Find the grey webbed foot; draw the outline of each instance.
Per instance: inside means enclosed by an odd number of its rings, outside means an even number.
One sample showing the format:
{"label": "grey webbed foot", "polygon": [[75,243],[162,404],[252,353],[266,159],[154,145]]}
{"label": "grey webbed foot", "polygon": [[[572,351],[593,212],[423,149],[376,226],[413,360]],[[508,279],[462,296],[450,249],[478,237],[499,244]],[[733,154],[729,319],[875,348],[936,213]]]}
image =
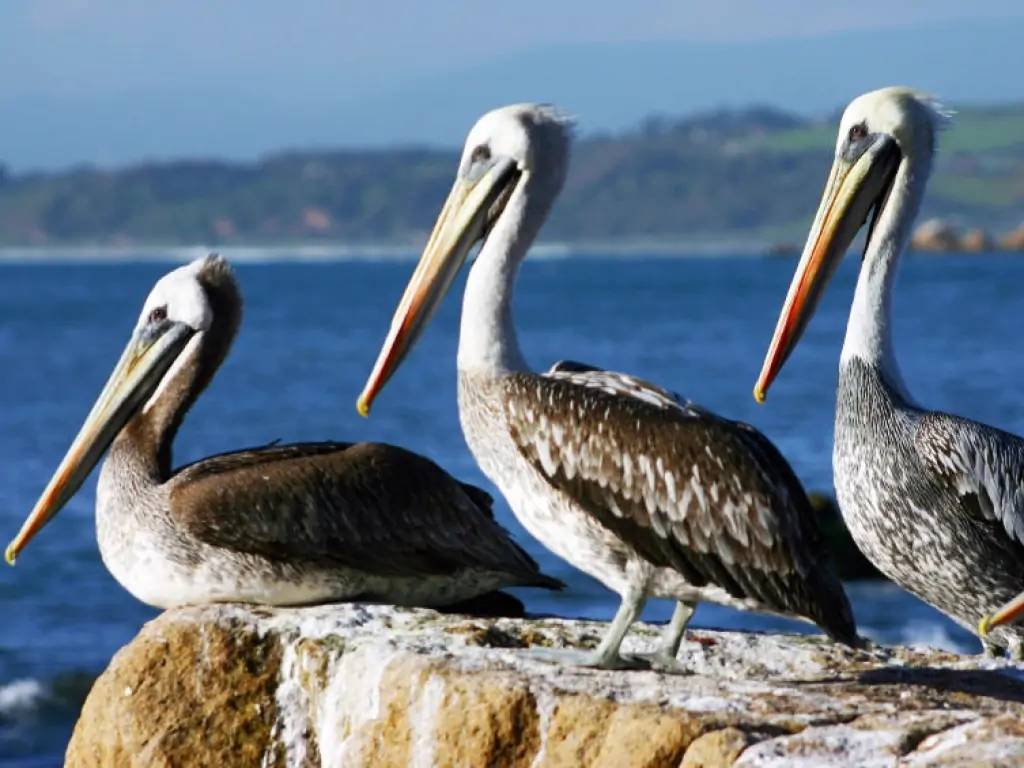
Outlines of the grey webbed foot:
{"label": "grey webbed foot", "polygon": [[619,650],[624,636],[642,608],[645,599],[640,591],[632,590],[623,594],[621,603],[599,646],[593,650],[563,649],[531,649],[530,652],[534,657],[569,665],[602,669],[648,669],[647,663],[634,657],[620,655]]}
{"label": "grey webbed foot", "polygon": [[673,655],[669,655],[662,649],[657,651],[649,653],[637,654],[637,657],[644,660],[649,666],[651,670],[661,673],[679,675],[688,675],[693,673]]}
{"label": "grey webbed foot", "polygon": [[650,664],[644,659],[638,656],[603,653],[600,649],[589,650],[562,648],[531,648],[527,652],[530,657],[542,661],[570,666],[608,670],[645,670],[650,668]]}

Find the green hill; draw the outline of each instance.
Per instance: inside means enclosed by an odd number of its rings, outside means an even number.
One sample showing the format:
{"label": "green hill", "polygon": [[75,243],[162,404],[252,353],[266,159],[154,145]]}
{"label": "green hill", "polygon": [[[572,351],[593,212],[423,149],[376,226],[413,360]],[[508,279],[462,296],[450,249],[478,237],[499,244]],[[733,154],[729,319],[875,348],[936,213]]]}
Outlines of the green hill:
{"label": "green hill", "polygon": [[[405,243],[420,242],[449,188],[456,159],[455,151],[406,148],[393,150],[289,152],[251,163],[192,161],[147,164],[113,171],[83,168],[60,173],[13,176],[0,170],[0,244],[133,243],[195,243],[222,244],[328,240]],[[834,141],[835,120],[809,121],[768,108],[757,107],[739,111],[721,111],[685,119],[651,118],[635,130],[613,136],[584,136],[576,143],[570,179],[543,236],[548,240],[632,243],[800,239],[814,209],[827,171]],[[940,155],[923,216],[939,216],[997,231],[1014,227],[1024,220],[1024,105],[963,109],[940,139]]]}

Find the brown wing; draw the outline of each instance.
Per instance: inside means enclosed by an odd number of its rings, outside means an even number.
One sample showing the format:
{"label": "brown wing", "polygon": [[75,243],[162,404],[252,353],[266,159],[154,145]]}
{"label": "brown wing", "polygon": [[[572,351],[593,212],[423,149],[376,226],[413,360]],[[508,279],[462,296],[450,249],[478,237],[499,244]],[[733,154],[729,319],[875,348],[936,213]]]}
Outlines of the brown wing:
{"label": "brown wing", "polygon": [[346,566],[381,575],[423,575],[448,574],[464,568],[483,568],[521,577],[524,583],[557,587],[557,582],[540,574],[535,563],[492,518],[489,496],[479,489],[459,483],[430,460],[403,449],[384,444],[304,443],[222,454],[183,468],[170,480],[171,513],[196,538],[206,543],[275,560]]}
{"label": "brown wing", "polygon": [[[583,370],[545,375],[516,374],[506,379],[506,413],[512,437],[521,452],[555,487],[574,498],[587,511],[656,566],[676,568],[694,585],[716,584],[738,598],[751,598],[770,609],[807,616],[840,639],[852,641],[856,636],[848,604],[818,530],[816,518],[795,475],[773,445],[752,427],[720,418],[687,403],[667,400],[665,390],[628,376],[621,387],[610,386],[609,379],[618,375],[600,370],[592,383],[582,383]],[[632,393],[647,386],[649,391],[640,397]]]}

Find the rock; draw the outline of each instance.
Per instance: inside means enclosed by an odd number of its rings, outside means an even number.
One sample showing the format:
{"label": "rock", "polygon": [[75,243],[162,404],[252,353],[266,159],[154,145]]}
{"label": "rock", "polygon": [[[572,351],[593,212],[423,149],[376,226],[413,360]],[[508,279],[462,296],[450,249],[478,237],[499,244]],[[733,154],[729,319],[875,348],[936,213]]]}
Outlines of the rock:
{"label": "rock", "polygon": [[990,251],[993,247],[992,239],[987,232],[979,228],[971,228],[961,234],[957,227],[943,219],[930,219],[922,224],[914,231],[911,241],[911,248],[916,251],[933,252],[953,252],[974,253]]}
{"label": "rock", "polygon": [[116,654],[107,671],[98,678],[88,696],[67,755],[67,765],[96,766],[256,765],[271,744],[276,714],[274,698],[280,682],[282,648],[278,636],[257,632],[241,616],[237,619],[222,614],[212,621],[194,620],[187,614],[166,614],[147,625],[134,641]]}
{"label": "rock", "polygon": [[[646,768],[783,765],[984,765],[1013,764],[1024,756],[1024,684],[1007,662],[898,648],[847,649],[816,636],[770,635],[691,630],[680,656],[690,675],[583,670],[553,665],[529,656],[526,646],[594,646],[605,624],[557,619],[484,619],[385,606],[341,605],[282,610],[222,605],[171,610],[146,625],[130,644],[117,653],[88,696],[67,751],[67,766],[534,766],[640,766]],[[652,649],[657,641],[657,627],[638,625],[626,640],[626,653]]]}
{"label": "rock", "polygon": [[1001,237],[998,244],[1000,249],[1015,251],[1024,251],[1024,223],[1022,225]]}
{"label": "rock", "polygon": [[959,246],[959,250],[969,253],[975,253],[991,251],[993,248],[992,238],[983,230],[979,228],[973,228],[966,231],[960,239]]}
{"label": "rock", "polygon": [[747,746],[755,740],[753,736],[735,727],[728,727],[723,729],[710,731],[701,735],[690,744],[686,751],[680,768],[726,768],[732,766]]}
{"label": "rock", "polygon": [[930,219],[918,226],[912,235],[911,248],[917,251],[942,252],[959,250],[960,242],[959,233],[953,225],[941,219]]}

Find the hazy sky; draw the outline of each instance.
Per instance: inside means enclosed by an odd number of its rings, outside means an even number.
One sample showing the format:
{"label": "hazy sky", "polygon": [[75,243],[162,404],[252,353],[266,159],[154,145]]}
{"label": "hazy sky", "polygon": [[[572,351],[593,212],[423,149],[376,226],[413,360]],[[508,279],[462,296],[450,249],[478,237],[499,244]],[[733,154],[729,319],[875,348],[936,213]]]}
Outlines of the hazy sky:
{"label": "hazy sky", "polygon": [[962,0],[865,0],[821,3],[769,0],[721,2],[570,0],[519,0],[515,3],[346,1],[180,0],[159,3],[134,0],[5,0],[0,6],[0,161],[15,169],[57,167],[80,162],[120,164],[143,158],[190,156],[249,157],[285,146],[379,144],[395,142],[458,143],[475,113],[513,99],[556,99],[578,113],[582,130],[619,129],[653,111],[677,112],[754,100],[811,113],[836,106],[855,94],[848,91],[912,77],[951,98],[986,101],[1024,98],[1024,2],[1009,0],[967,3]]}

